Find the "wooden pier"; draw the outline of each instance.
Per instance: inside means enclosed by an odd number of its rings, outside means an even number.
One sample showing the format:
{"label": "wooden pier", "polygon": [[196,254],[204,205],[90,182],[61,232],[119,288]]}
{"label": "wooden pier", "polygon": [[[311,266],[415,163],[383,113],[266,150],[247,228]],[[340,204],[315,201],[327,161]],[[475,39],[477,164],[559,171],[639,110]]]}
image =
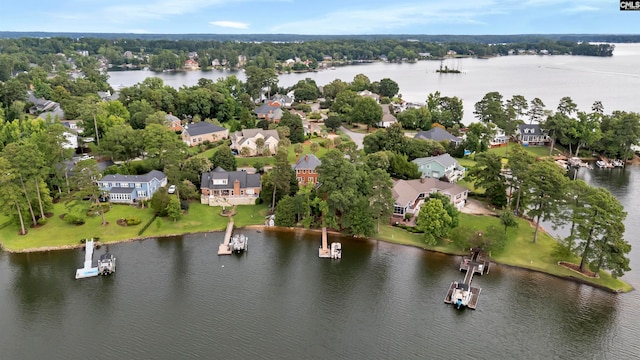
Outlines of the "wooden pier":
{"label": "wooden pier", "polygon": [[226,231],[223,243],[219,244],[218,255],[230,255],[232,254],[232,250],[230,245],[230,241],[232,236],[234,223],[232,218],[230,218]]}
{"label": "wooden pier", "polygon": [[470,256],[463,258],[459,267],[460,271],[466,271],[464,279],[461,283],[456,281],[452,282],[443,301],[447,304],[454,304],[454,295],[456,291],[470,293],[470,296],[466,307],[470,309],[476,309],[480,294],[481,288],[471,286],[473,278],[476,273],[481,275],[489,273],[490,261],[486,260],[480,258],[481,249],[473,249]]}
{"label": "wooden pier", "polygon": [[319,257],[322,258],[329,258],[331,257],[331,253],[327,242],[327,232],[326,227],[322,227],[322,241],[321,246],[319,249]]}

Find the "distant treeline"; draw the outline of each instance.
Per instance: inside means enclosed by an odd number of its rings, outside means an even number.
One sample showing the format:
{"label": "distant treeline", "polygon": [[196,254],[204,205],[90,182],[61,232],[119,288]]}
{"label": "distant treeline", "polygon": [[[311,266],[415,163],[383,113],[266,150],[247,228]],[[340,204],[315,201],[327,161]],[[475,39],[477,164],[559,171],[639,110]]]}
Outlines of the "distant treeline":
{"label": "distant treeline", "polygon": [[[29,70],[30,64],[38,64],[47,70],[59,61],[55,54],[77,57],[78,54],[105,57],[113,67],[125,64],[140,65],[149,64],[161,57],[171,59],[172,67],[152,66],[159,69],[170,69],[181,67],[187,57],[194,57],[202,67],[209,67],[216,58],[231,68],[252,64],[262,68],[272,68],[288,59],[308,60],[314,63],[325,60],[338,61],[372,61],[377,60],[400,61],[413,61],[423,58],[442,58],[449,55],[484,57],[524,53],[559,55],[612,56],[614,45],[580,42],[575,40],[603,40],[596,36],[580,38],[576,35],[563,35],[574,39],[568,40],[529,35],[497,36],[407,36],[402,40],[400,35],[321,36],[275,35],[218,35],[218,40],[198,39],[206,35],[194,35],[192,39],[174,40],[166,39],[160,40],[150,39],[144,35],[110,34],[120,38],[114,39],[104,34],[100,37],[82,37],[95,34],[66,34],[66,36],[48,37],[43,35],[61,35],[50,33],[3,33],[15,35],[33,35],[29,37],[0,38],[0,80],[5,81],[13,72]],[[185,38],[189,35],[166,35]]]}
{"label": "distant treeline", "polygon": [[290,34],[146,34],[124,33],[81,33],[59,32],[20,32],[0,31],[0,38],[17,38],[28,37],[43,38],[47,37],[94,38],[115,40],[120,39],[169,40],[218,41],[222,42],[229,41],[252,42],[289,42],[310,41],[343,40],[349,39],[370,41],[383,40],[416,40],[426,42],[438,42],[449,43],[454,42],[487,44],[506,43],[518,43],[537,42],[544,40],[579,42],[598,42],[627,43],[640,42],[640,34],[531,34],[509,35],[445,35],[383,34],[355,35],[312,35]]}

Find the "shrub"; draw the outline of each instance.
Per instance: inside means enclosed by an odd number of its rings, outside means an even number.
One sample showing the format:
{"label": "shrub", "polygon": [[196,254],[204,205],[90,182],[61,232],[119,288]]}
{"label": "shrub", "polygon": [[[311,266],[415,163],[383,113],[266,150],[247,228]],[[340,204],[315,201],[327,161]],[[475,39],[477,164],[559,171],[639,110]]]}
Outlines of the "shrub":
{"label": "shrub", "polygon": [[47,223],[47,219],[45,216],[44,218],[40,218],[37,220],[37,224],[40,225],[45,225]]}
{"label": "shrub", "polygon": [[77,225],[82,225],[85,223],[85,219],[79,216],[72,214],[66,214],[64,217],[64,221],[70,224]]}
{"label": "shrub", "polygon": [[137,225],[141,223],[141,219],[137,217],[129,217],[125,219],[128,226],[132,226]]}

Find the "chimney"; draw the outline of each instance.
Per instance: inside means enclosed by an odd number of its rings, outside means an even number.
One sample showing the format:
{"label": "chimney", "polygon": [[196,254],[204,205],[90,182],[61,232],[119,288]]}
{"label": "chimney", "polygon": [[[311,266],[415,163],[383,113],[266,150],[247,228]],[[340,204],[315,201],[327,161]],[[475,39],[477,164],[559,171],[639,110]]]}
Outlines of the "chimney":
{"label": "chimney", "polygon": [[420,179],[420,183],[425,183],[425,177],[421,177]]}
{"label": "chimney", "polygon": [[234,182],[233,186],[234,188],[234,195],[236,196],[240,195],[240,182],[237,178]]}
{"label": "chimney", "polygon": [[305,161],[308,162],[309,160],[308,154],[306,154],[305,157]]}

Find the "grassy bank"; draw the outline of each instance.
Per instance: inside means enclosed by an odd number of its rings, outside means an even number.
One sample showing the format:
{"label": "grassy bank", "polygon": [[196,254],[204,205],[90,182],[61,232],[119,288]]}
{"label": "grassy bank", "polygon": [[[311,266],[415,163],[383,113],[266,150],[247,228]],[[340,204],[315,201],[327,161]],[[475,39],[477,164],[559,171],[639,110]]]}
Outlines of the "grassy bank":
{"label": "grassy bank", "polygon": [[[3,248],[9,251],[24,251],[30,249],[72,246],[80,244],[80,239],[93,238],[99,238],[102,243],[116,242],[145,237],[225,230],[229,218],[220,215],[221,207],[212,207],[193,202],[188,211],[182,219],[175,222],[165,218],[156,218],[143,234],[139,235],[140,231],[145,224],[152,220],[153,216],[152,210],[148,208],[142,209],[126,205],[115,205],[104,215],[109,225],[103,226],[101,216],[89,217],[84,225],[77,226],[66,223],[59,217],[68,211],[63,204],[54,204],[53,215],[46,225],[36,228],[28,228],[28,234],[23,236],[18,235],[19,226],[13,223],[0,229],[0,236]],[[263,224],[268,205],[237,206],[234,221],[237,227],[252,225]],[[141,219],[141,224],[133,226],[119,226],[116,220],[128,217],[137,217]]]}
{"label": "grassy bank", "polygon": [[[507,233],[508,242],[504,249],[498,254],[491,254],[492,261],[499,263],[542,272],[564,278],[569,278],[618,292],[628,292],[634,289],[630,285],[619,279],[615,279],[605,272],[601,272],[599,278],[589,278],[558,265],[556,260],[551,256],[556,240],[544,231],[539,233],[537,243],[532,243],[534,229],[527,220],[518,219],[519,227],[515,229],[509,229]],[[448,242],[434,246],[425,245],[420,234],[413,234],[396,227],[384,226],[375,237],[381,240],[404,245],[416,246],[424,249],[442,252],[450,254],[466,254],[465,250],[459,248]],[[484,230],[493,225],[499,225],[499,219],[495,217],[464,214],[460,214],[460,225],[479,230]],[[579,259],[575,258],[568,260],[577,263]]]}

